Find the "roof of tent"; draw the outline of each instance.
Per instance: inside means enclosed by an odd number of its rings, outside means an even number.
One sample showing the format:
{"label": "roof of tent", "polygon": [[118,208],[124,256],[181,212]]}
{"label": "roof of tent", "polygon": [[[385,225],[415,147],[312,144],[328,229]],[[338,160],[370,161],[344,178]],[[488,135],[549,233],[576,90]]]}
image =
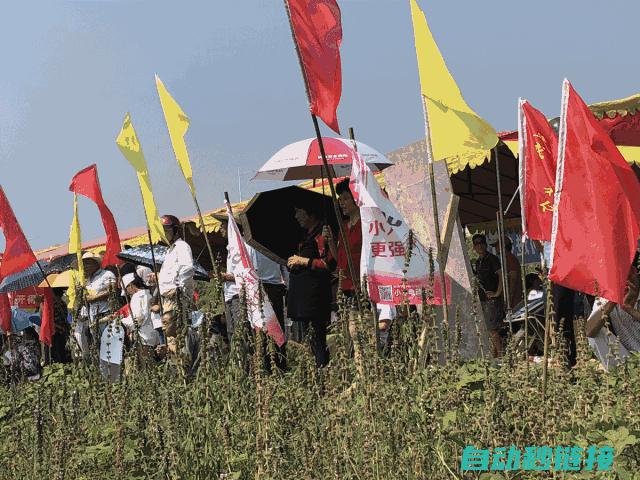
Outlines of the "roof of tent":
{"label": "roof of tent", "polygon": [[[640,93],[626,98],[592,104],[589,107],[616,144],[628,163],[640,166]],[[497,133],[499,137],[517,156],[518,148],[518,130]],[[557,117],[550,120],[551,124],[557,132],[559,118]]]}

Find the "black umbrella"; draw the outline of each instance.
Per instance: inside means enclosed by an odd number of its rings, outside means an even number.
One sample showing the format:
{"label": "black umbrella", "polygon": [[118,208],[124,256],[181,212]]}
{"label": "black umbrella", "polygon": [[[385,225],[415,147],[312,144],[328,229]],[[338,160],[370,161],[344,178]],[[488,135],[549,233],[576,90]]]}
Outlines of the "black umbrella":
{"label": "black umbrella", "polygon": [[294,206],[305,206],[319,213],[321,220],[324,216],[328,224],[336,233],[337,229],[337,223],[330,197],[295,186],[291,186],[274,190],[257,193],[246,206],[240,217],[245,228],[244,234],[246,242],[269,258],[285,266],[287,258],[296,253],[297,247],[306,233],[299,225],[294,216]]}
{"label": "black umbrella", "polygon": [[[44,270],[46,276],[48,273],[48,262],[44,261],[38,261],[26,269],[6,277],[0,282],[0,293],[5,293],[17,291],[37,285],[45,280],[41,270]],[[38,265],[39,262],[40,268]]]}
{"label": "black umbrella", "polygon": [[[116,255],[121,259],[134,264],[153,268],[152,251],[152,245],[146,244],[130,248]],[[168,250],[168,247],[161,245],[153,245],[153,253],[155,257],[155,261],[158,266],[161,266],[164,261],[165,256]],[[206,271],[199,263],[195,262],[195,271],[194,278],[197,280],[209,281],[211,279]]]}
{"label": "black umbrella", "polygon": [[48,267],[46,273],[61,273],[72,268],[74,266],[77,257],[76,253],[71,253],[73,254],[68,254],[55,258],[49,262]]}

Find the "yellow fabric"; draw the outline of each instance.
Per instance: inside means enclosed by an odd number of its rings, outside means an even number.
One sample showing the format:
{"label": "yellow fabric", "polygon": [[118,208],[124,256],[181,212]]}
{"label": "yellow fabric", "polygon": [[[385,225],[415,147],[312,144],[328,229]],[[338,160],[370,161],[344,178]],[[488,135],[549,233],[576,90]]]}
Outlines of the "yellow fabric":
{"label": "yellow fabric", "polygon": [[147,166],[142,149],[132,123],[130,114],[126,113],[122,128],[116,140],[117,145],[124,156],[134,168],[136,172],[141,193],[148,227],[151,233],[151,242],[156,243],[162,241],[168,244],[154,199]]}
{"label": "yellow fabric", "polygon": [[71,254],[76,252],[77,269],[71,269],[71,278],[72,280],[67,291],[68,303],[70,309],[75,308],[77,299],[76,296],[76,289],[78,285],[83,286],[84,284],[84,271],[82,259],[81,240],[81,234],[78,215],[78,208],[77,195],[74,193],[74,213],[73,220],[71,225],[68,252]]}
{"label": "yellow fabric", "polygon": [[[628,163],[632,165],[635,164],[640,166],[640,147],[632,146],[616,145],[618,149]],[[519,142],[514,140],[504,141],[504,142],[511,151],[516,158],[518,157],[519,153]]]}
{"label": "yellow fabric", "polygon": [[449,170],[452,174],[463,169],[468,165],[472,167],[482,164],[489,155],[490,151],[499,141],[494,129],[468,106],[447,67],[430,31],[424,14],[420,9],[415,0],[410,0],[417,58],[422,93],[427,108],[434,156],[434,160],[446,160]]}
{"label": "yellow fabric", "polygon": [[160,79],[156,74],[156,84],[161,104],[168,129],[173,149],[178,163],[188,184],[192,194],[195,196],[195,189],[192,178],[192,171],[188,153],[184,137],[189,127],[189,119],[178,104],[169,93]]}

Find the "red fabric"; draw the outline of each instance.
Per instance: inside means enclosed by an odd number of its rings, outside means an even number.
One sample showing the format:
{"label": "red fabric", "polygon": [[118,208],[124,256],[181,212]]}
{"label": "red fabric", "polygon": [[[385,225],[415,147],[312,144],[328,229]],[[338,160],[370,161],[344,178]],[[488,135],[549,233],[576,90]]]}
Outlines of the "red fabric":
{"label": "red fabric", "polygon": [[522,111],[525,129],[524,150],[525,167],[524,176],[524,222],[523,227],[525,235],[529,238],[542,241],[550,241],[553,217],[553,209],[558,143],[556,135],[543,113],[534,108],[527,102],[522,102]]}
{"label": "red fabric", "polygon": [[1,187],[0,188],[0,226],[5,238],[5,250],[3,256],[3,260],[0,266],[0,278],[4,278],[8,276],[19,272],[31,266],[36,262],[36,258],[15,216],[10,204]]}
{"label": "red fabric", "polygon": [[41,323],[39,337],[40,341],[45,344],[51,346],[55,328],[54,315],[54,297],[50,288],[46,288],[44,292],[44,300],[41,312]]}
{"label": "red fabric", "polygon": [[12,315],[11,311],[11,307],[7,293],[2,293],[4,294],[0,294],[0,328],[2,328],[3,332],[9,332],[11,329],[11,319]]}
{"label": "red fabric", "polygon": [[[360,261],[362,245],[362,226],[359,219],[356,224],[350,227],[345,222],[345,227],[348,241],[350,248],[353,265],[359,282],[360,276]],[[337,247],[337,272],[341,271],[344,277],[342,281],[342,291],[354,291],[354,284],[350,274],[349,269],[346,251],[340,238]]]}
{"label": "red fabric", "polygon": [[288,4],[294,37],[299,53],[308,91],[311,113],[320,117],[330,128],[340,134],[336,111],[340,100],[342,90],[340,48],[342,40],[341,13],[336,0],[288,0]]}
{"label": "red fabric", "polygon": [[115,220],[112,213],[109,209],[104,201],[100,187],[96,165],[94,164],[80,171],[74,176],[70,185],[69,190],[77,194],[83,195],[93,201],[98,207],[107,238],[106,245],[106,250],[102,262],[103,267],[110,265],[119,265],[123,263],[117,256],[121,250],[119,234]]}
{"label": "red fabric", "polygon": [[551,280],[563,286],[590,294],[597,295],[617,303],[622,303],[627,278],[637,246],[637,241],[640,234],[640,183],[608,135],[569,83],[565,94],[566,108],[566,137],[564,158],[558,158],[558,171],[562,176],[559,180],[559,197],[554,225],[553,257],[550,275]]}
{"label": "red fabric", "polygon": [[[36,258],[27,240],[1,187],[0,188],[0,227],[4,233],[6,246],[0,265],[0,278],[19,272],[31,266],[36,262]],[[45,299],[42,312],[40,340],[50,346],[53,332],[53,296],[51,290],[47,288],[44,293]],[[0,299],[0,314],[3,327],[7,325],[7,315],[6,310],[9,298],[5,295],[0,295],[7,300]],[[10,327],[11,314],[9,307],[8,326]]]}

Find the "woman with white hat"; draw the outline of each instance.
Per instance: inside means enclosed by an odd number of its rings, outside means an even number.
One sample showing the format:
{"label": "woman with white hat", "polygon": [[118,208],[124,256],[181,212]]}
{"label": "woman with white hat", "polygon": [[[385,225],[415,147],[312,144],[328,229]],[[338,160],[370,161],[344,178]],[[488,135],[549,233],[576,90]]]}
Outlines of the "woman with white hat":
{"label": "woman with white hat", "polygon": [[161,342],[158,333],[154,327],[151,314],[152,296],[141,278],[135,273],[130,273],[123,276],[121,281],[123,292],[129,299],[130,310],[128,316],[122,320],[122,324],[131,332],[137,332],[141,342],[145,356],[151,356],[156,346]]}

